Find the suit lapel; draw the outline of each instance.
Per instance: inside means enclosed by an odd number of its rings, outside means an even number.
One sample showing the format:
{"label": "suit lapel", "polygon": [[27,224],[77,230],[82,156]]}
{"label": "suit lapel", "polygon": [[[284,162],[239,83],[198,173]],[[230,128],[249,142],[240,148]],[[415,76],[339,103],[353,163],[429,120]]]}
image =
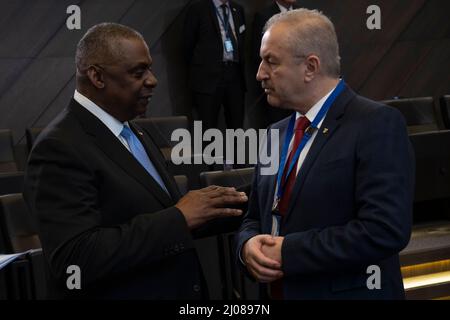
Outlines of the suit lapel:
{"label": "suit lapel", "polygon": [[241,39],[240,29],[241,23],[239,14],[237,9],[233,3],[229,2],[231,10],[232,20],[233,18],[234,27],[236,36],[236,40],[240,45],[240,37]]}
{"label": "suit lapel", "polygon": [[[278,170],[274,175],[261,176],[261,179],[264,179],[264,185],[268,185],[271,187],[267,190],[270,190],[269,194],[267,195],[269,198],[267,207],[265,208],[265,212],[268,212],[270,217],[271,217],[272,208],[273,202],[275,198],[275,194],[277,185],[277,178]],[[281,154],[283,145],[287,131],[288,124],[291,117],[286,118],[288,119],[283,120],[286,124],[282,124],[278,127],[279,131],[278,150],[275,151],[278,152],[278,164],[281,165],[280,160],[281,162]],[[271,145],[276,142],[267,140],[267,143],[265,153],[269,152],[271,149]],[[266,226],[266,231],[270,233],[271,223],[271,219],[267,220],[269,224],[267,225],[263,224]],[[271,137],[270,130],[277,129],[271,127],[267,133],[268,139]]]}
{"label": "suit lapel", "polygon": [[293,210],[293,207],[304,185],[305,181],[312,166],[323,148],[338,129],[340,125],[340,120],[344,113],[346,106],[355,95],[353,91],[346,86],[343,92],[339,96],[328,112],[326,117],[323,122],[304,161],[301,166],[293,188],[289,202],[289,205],[285,220],[286,222]]}
{"label": "suit lapel", "polygon": [[113,161],[123,169],[127,174],[131,176],[146,188],[166,207],[173,205],[173,200],[168,196],[166,192],[161,189],[159,185],[134,157],[102,122],[87,110],[80,105],[73,99],[70,107],[80,122],[85,131],[89,134],[96,145]]}
{"label": "suit lapel", "polygon": [[210,0],[206,0],[209,4],[209,12],[210,18],[213,24],[217,34],[220,40],[221,43],[222,41],[222,36],[220,30],[217,14],[216,8],[214,2]]}

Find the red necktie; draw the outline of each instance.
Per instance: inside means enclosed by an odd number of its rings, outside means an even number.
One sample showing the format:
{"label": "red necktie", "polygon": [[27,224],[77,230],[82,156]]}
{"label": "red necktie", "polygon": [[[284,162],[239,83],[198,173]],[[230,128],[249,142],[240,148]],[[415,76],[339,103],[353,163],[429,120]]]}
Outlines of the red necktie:
{"label": "red necktie", "polygon": [[[285,215],[288,209],[290,196],[296,179],[297,173],[297,168],[298,158],[291,171],[286,182],[286,175],[296,151],[298,148],[305,132],[306,128],[310,125],[310,121],[306,117],[302,116],[296,120],[295,129],[295,133],[293,145],[284,169],[283,175],[281,183],[284,184],[285,189],[279,203],[279,212],[281,216]],[[283,299],[283,292],[282,279],[274,281],[270,285],[270,291],[271,299],[278,300]]]}
{"label": "red necktie", "polygon": [[296,121],[295,128],[295,133],[293,145],[284,169],[283,176],[281,182],[284,186],[284,192],[280,200],[279,205],[279,211],[281,216],[285,215],[288,209],[290,196],[296,179],[297,173],[297,168],[298,158],[291,171],[286,182],[286,175],[296,151],[298,148],[303,137],[306,128],[310,125],[310,121],[304,116],[300,116]]}

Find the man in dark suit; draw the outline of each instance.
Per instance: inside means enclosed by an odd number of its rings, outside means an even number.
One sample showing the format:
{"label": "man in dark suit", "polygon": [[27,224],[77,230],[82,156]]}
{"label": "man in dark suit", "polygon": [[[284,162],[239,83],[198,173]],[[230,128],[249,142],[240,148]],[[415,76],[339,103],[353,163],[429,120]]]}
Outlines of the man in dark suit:
{"label": "man in dark suit", "polygon": [[[229,188],[213,187],[190,192],[181,198],[173,177],[169,175],[162,155],[149,134],[129,121],[145,112],[157,81],[152,72],[152,59],[145,41],[138,32],[125,26],[112,23],[103,23],[90,28],[78,44],[76,55],[76,91],[70,104],[40,135],[31,153],[27,167],[24,196],[31,210],[38,218],[42,246],[55,287],[51,290],[54,297],[104,298],[197,299],[204,297],[203,278],[191,232],[216,217],[240,215],[239,209],[226,209],[228,205],[245,202],[245,195]],[[72,264],[81,269],[81,290],[68,290],[66,282],[70,274],[65,273]]]}
{"label": "man in dark suit", "polygon": [[243,8],[234,2],[226,0],[200,0],[191,5],[187,12],[184,28],[183,43],[186,61],[189,67],[188,85],[192,92],[193,104],[197,110],[204,129],[217,127],[220,110],[223,105],[227,128],[233,129],[242,128],[244,120],[244,98],[246,87],[244,74],[245,70],[244,60],[245,24],[245,16]]}
{"label": "man in dark suit", "polygon": [[[260,55],[260,47],[263,34],[263,30],[266,23],[271,17],[281,12],[288,11],[299,8],[295,0],[277,0],[259,12],[256,12],[253,20],[252,37],[251,67],[253,71],[253,74],[256,74],[261,60]],[[256,81],[256,106],[258,110],[262,115],[261,123],[256,126],[264,128],[273,123],[280,121],[291,114],[291,110],[285,110],[273,107],[267,102],[267,98],[258,81]]]}
{"label": "man in dark suit", "polygon": [[279,141],[268,141],[280,145],[280,167],[277,175],[261,175],[261,165],[257,165],[248,210],[237,236],[237,253],[240,257],[240,262],[253,277],[268,285],[272,299],[403,299],[404,294],[398,254],[408,243],[411,230],[414,181],[414,159],[404,120],[396,110],[357,95],[339,78],[340,70],[339,49],[333,23],[316,10],[299,9],[275,16],[270,20],[261,45],[261,63],[256,77],[263,83],[270,105],[295,111],[294,115],[271,126],[270,130],[279,130]]}

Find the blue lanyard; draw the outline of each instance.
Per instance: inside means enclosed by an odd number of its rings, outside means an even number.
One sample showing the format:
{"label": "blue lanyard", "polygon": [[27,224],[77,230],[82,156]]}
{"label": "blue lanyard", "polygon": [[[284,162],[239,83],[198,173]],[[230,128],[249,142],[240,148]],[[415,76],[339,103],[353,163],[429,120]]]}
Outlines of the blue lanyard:
{"label": "blue lanyard", "polygon": [[[318,128],[318,125],[336,99],[338,97],[345,87],[345,83],[343,79],[341,79],[337,86],[326,100],[310,126],[313,130],[306,130],[293,158],[289,166],[289,168],[286,174],[286,182],[290,174],[299,157],[301,152],[311,137],[314,130]],[[286,134],[282,152],[281,156],[280,165],[278,172],[277,181],[277,203],[283,195],[284,191],[285,184],[282,184],[281,182],[284,170],[286,164],[286,160],[290,142],[294,133],[294,127],[296,119],[296,113],[293,113],[290,120]],[[290,151],[293,152],[294,150]]]}
{"label": "blue lanyard", "polygon": [[[215,7],[217,15],[218,16],[221,23],[225,31],[226,37],[231,39],[231,37],[229,33],[231,31],[228,29],[231,29],[229,23],[229,17],[230,17],[231,10],[227,10],[230,11],[230,13],[228,14],[228,18],[227,21],[224,21],[224,17],[221,16],[217,8],[218,7]],[[226,8],[230,9],[229,6],[226,6]]]}

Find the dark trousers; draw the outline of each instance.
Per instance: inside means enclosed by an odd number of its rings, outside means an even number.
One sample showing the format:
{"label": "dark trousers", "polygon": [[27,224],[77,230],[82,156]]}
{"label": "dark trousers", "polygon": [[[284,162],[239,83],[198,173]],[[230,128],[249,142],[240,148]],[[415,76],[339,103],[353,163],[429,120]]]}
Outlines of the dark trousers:
{"label": "dark trousers", "polygon": [[217,128],[218,124],[218,119],[222,105],[224,108],[226,127],[229,129],[243,128],[244,116],[244,86],[240,72],[239,66],[236,62],[231,64],[223,65],[223,70],[221,78],[216,90],[213,94],[207,94],[195,92],[193,94],[193,103],[198,112],[199,117],[203,124],[203,130],[206,130],[210,128]]}

